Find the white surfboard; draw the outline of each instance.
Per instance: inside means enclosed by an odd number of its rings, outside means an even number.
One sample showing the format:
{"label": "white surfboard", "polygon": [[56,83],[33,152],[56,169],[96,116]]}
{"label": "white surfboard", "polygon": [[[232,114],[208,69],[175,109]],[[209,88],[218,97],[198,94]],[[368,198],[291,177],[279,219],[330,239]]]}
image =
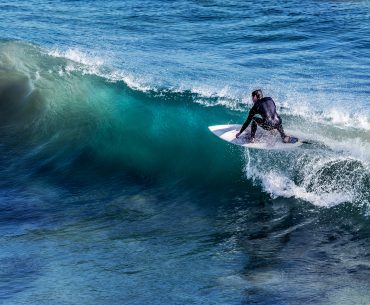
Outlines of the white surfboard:
{"label": "white surfboard", "polygon": [[[261,129],[263,128],[258,127],[255,137],[255,142],[253,143],[250,142],[250,126],[237,138],[235,137],[241,128],[242,125],[235,124],[233,125],[222,125],[210,126],[208,127],[210,131],[220,138],[228,142],[233,144],[238,145],[249,148],[260,149],[265,149],[269,150],[274,149],[292,149],[297,147],[303,144],[300,140],[296,138],[298,142],[292,143],[283,143],[279,133],[277,130],[268,131]],[[287,130],[287,135],[292,136]]]}

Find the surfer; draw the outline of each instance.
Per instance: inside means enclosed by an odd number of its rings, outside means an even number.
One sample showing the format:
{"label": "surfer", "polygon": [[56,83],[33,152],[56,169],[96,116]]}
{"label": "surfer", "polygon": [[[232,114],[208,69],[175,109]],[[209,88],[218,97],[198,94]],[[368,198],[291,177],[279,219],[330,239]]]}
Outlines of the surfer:
{"label": "surfer", "polygon": [[[252,99],[254,104],[250,111],[248,116],[240,131],[236,135],[237,139],[242,133],[249,125],[252,121],[251,130],[251,137],[250,142],[253,143],[255,142],[255,136],[257,128],[257,125],[261,127],[266,130],[273,130],[275,129],[279,132],[283,142],[288,144],[290,141],[290,137],[285,134],[282,124],[282,121],[280,117],[277,113],[275,103],[271,97],[263,97],[262,90],[259,89],[252,92]],[[254,116],[258,113],[262,118]]]}

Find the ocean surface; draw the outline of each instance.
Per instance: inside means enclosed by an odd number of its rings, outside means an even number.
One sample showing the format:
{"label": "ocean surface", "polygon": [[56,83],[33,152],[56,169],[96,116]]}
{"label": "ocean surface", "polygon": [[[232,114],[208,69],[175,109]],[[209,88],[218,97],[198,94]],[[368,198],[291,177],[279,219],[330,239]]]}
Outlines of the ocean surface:
{"label": "ocean surface", "polygon": [[[3,1],[0,6],[0,304],[202,304],[370,304],[370,1],[303,0],[279,1],[206,0],[202,1],[118,0],[61,1],[39,0]],[[282,151],[249,150],[226,143],[208,132],[209,125],[243,123],[251,106],[250,92],[259,88],[275,100],[285,128],[311,143],[294,150]]]}

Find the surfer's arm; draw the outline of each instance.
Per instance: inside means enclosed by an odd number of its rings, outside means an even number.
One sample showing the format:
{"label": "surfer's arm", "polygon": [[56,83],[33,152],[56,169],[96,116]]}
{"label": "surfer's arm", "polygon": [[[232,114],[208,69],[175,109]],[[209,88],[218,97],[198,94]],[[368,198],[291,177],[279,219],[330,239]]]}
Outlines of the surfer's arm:
{"label": "surfer's arm", "polygon": [[253,106],[249,113],[249,114],[245,122],[240,130],[237,134],[236,137],[237,137],[248,127],[252,120],[252,119],[256,113],[255,107]]}

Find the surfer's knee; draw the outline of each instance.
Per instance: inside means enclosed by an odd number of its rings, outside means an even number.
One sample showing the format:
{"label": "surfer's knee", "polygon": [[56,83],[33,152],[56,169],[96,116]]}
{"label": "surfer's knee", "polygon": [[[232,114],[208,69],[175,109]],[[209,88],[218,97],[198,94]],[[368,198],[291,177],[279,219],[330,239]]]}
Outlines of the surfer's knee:
{"label": "surfer's knee", "polygon": [[252,123],[253,125],[253,123],[257,125],[259,125],[263,124],[263,120],[261,118],[255,117],[257,118],[253,118]]}

